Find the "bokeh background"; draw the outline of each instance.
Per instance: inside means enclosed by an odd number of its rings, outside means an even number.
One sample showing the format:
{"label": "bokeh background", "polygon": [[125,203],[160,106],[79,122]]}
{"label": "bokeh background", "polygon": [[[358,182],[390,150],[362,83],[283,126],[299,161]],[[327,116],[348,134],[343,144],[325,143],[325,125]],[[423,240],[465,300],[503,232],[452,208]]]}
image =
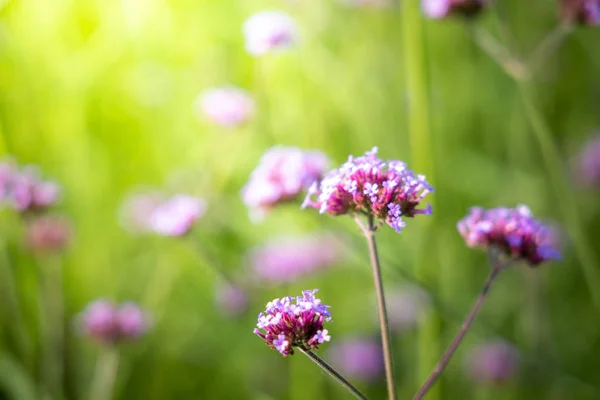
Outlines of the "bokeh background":
{"label": "bokeh background", "polygon": [[[0,0],[0,152],[22,163],[36,163],[65,189],[59,211],[73,223],[73,240],[64,254],[33,255],[22,242],[22,221],[9,210],[2,210],[0,399],[59,399],[45,386],[44,337],[39,314],[44,300],[39,279],[46,269],[62,266],[65,338],[63,396],[69,399],[87,399],[97,357],[104,349],[79,334],[74,320],[90,301],[100,298],[137,301],[153,318],[153,328],[140,340],[122,345],[115,399],[344,399],[350,396],[300,354],[285,359],[252,334],[257,314],[270,299],[317,287],[324,302],[332,306],[331,340],[318,353],[331,360],[330,347],[345,338],[378,338],[373,287],[366,246],[351,218],[334,218],[299,208],[300,201],[274,209],[261,223],[253,223],[239,193],[267,148],[280,144],[325,151],[334,166],[377,145],[383,158],[404,160],[419,173],[425,173],[437,192],[430,196],[435,216],[411,220],[401,235],[386,227],[378,235],[387,290],[400,292],[421,286],[431,299],[418,324],[393,335],[400,398],[410,398],[457,329],[488,273],[486,254],[466,247],[455,226],[473,204],[487,207],[529,205],[535,215],[564,227],[564,261],[532,269],[520,265],[503,273],[470,334],[430,398],[438,399],[600,399],[600,318],[597,236],[600,230],[597,190],[575,186],[572,165],[580,148],[600,124],[600,31],[589,28],[575,28],[526,83],[518,83],[476,45],[462,20],[429,21],[422,17],[416,0],[398,7],[362,7],[329,0],[268,1],[198,0]],[[243,281],[253,279],[247,252],[275,238],[333,232],[345,247],[334,267],[289,282],[252,285],[246,312],[231,317],[217,303],[220,270]],[[135,234],[124,230],[118,214],[126,197],[141,187],[194,194],[207,200],[208,211],[185,239]],[[476,22],[517,54],[526,58],[560,23],[554,1],[500,0]],[[265,8],[288,12],[299,25],[300,41],[289,51],[254,58],[245,51],[241,25],[248,16]],[[196,114],[193,101],[204,89],[230,84],[246,89],[258,102],[252,121],[236,129],[216,126]],[[472,379],[464,365],[473,346],[500,338],[519,351],[519,371],[506,382],[487,383]],[[355,383],[373,398],[385,398],[385,381],[381,378]]]}

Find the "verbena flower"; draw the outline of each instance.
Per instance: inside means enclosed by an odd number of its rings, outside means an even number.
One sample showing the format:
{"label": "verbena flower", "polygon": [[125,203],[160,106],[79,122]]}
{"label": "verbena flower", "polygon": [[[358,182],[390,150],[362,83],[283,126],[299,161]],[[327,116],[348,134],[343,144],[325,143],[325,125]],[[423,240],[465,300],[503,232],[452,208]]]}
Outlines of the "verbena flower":
{"label": "verbena flower", "polygon": [[191,229],[193,225],[204,213],[206,209],[206,204],[204,200],[195,197],[179,194],[171,197],[156,207],[151,214],[150,225],[153,231],[159,234],[167,236],[180,236],[184,235]]}
{"label": "verbena flower", "polygon": [[317,350],[319,345],[331,339],[328,330],[324,329],[323,322],[332,320],[328,310],[329,306],[322,304],[321,300],[315,297],[316,290],[304,290],[301,295],[295,298],[287,297],[280,299],[275,299],[267,304],[264,312],[259,313],[257,326],[254,330],[255,334],[262,338],[270,348],[275,349],[285,356],[294,354],[294,348],[299,346],[309,349]]}
{"label": "verbena flower", "polygon": [[26,243],[32,250],[40,252],[58,252],[64,250],[71,238],[71,226],[65,218],[49,215],[37,217],[28,222],[26,228]]}
{"label": "verbena flower", "polygon": [[157,191],[151,190],[144,190],[130,195],[125,199],[119,211],[119,221],[122,227],[132,232],[139,233],[146,233],[152,231],[151,217],[156,208],[164,201],[164,196]]}
{"label": "verbena flower", "polygon": [[327,213],[335,216],[356,213],[373,216],[386,223],[399,233],[405,225],[404,218],[411,218],[418,214],[430,215],[432,211],[430,205],[423,209],[417,209],[424,197],[433,190],[422,175],[415,175],[403,162],[394,160],[384,161],[377,157],[377,146],[363,156],[355,158],[350,156],[347,162],[339,168],[329,172],[319,184],[315,183],[310,187],[306,198],[303,207],[309,206],[319,209],[321,213]]}
{"label": "verbena flower", "polygon": [[585,144],[578,155],[576,162],[576,180],[584,186],[593,187],[600,187],[600,135],[585,143]]}
{"label": "verbena flower", "polygon": [[343,260],[344,255],[340,245],[334,236],[326,234],[311,235],[281,238],[269,242],[252,250],[249,255],[249,259],[253,273],[258,279],[270,282],[292,282],[303,276],[328,268]]}
{"label": "verbena flower", "polygon": [[246,49],[251,55],[258,56],[277,50],[288,48],[294,45],[297,40],[297,27],[295,22],[288,14],[277,11],[261,11],[250,16],[243,24],[243,32],[245,36],[245,43]]}
{"label": "verbena flower", "polygon": [[497,384],[505,382],[515,377],[519,369],[520,359],[518,350],[510,344],[502,340],[495,340],[476,347],[468,354],[466,366],[467,373],[472,380],[482,384],[489,383]]}
{"label": "verbena flower", "polygon": [[104,300],[98,300],[89,304],[79,317],[80,326],[83,334],[90,337],[95,340],[105,344],[116,344],[125,340],[129,340],[136,339],[146,333],[150,326],[149,318],[135,303],[125,303],[119,307],[111,302]]}
{"label": "verbena flower", "polygon": [[587,26],[600,26],[600,0],[562,0],[560,14],[562,19],[567,22],[573,22]]}
{"label": "verbena flower", "polygon": [[239,88],[232,86],[209,89],[201,93],[197,99],[195,104],[195,108],[198,114],[203,116],[215,124],[227,127],[234,127],[242,124],[248,121],[254,112],[255,104],[253,98],[245,91]]}
{"label": "verbena flower", "polygon": [[469,247],[478,247],[489,250],[493,249],[510,258],[523,260],[533,266],[549,260],[558,260],[561,256],[558,246],[557,234],[555,230],[533,218],[530,209],[523,204],[513,209],[505,208],[484,209],[479,207],[474,207],[467,216],[457,223],[457,228]]}
{"label": "verbena flower", "polygon": [[349,378],[358,379],[368,382],[375,381],[382,377],[384,369],[383,355],[381,345],[378,341],[366,338],[345,338],[347,339],[338,340],[330,346],[327,353],[331,360],[332,366],[345,377]]}
{"label": "verbena flower", "polygon": [[321,178],[328,164],[328,159],[324,154],[318,151],[308,151],[293,147],[276,146],[267,150],[261,158],[259,164],[251,174],[249,181],[242,190],[243,201],[251,210],[251,215],[258,219],[272,208],[278,204],[294,200],[314,182]]}
{"label": "verbena flower", "polygon": [[421,0],[421,6],[424,13],[427,17],[434,19],[439,19],[447,17],[451,15],[460,15],[470,17],[475,15],[482,11],[487,6],[490,1],[488,0]]}
{"label": "verbena flower", "polygon": [[18,212],[25,212],[42,211],[56,203],[60,195],[60,187],[56,182],[48,180],[40,179],[38,167],[31,165],[20,167],[11,161],[0,163],[0,198],[2,202],[11,206]]}
{"label": "verbena flower", "polygon": [[216,303],[220,310],[226,315],[232,317],[238,316],[244,313],[248,306],[248,294],[241,286],[225,282],[223,282],[217,287],[216,294]]}

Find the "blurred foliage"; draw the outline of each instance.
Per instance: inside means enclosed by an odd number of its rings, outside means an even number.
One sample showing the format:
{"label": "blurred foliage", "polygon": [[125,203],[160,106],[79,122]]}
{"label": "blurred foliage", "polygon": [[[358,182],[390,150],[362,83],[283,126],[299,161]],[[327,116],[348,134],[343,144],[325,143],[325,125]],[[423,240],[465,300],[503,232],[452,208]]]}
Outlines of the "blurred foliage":
{"label": "blurred foliage", "polygon": [[[55,177],[66,190],[60,211],[72,218],[76,235],[71,248],[61,259],[31,256],[21,242],[20,221],[7,210],[2,211],[2,261],[15,276],[20,317],[15,316],[5,275],[1,282],[0,398],[15,399],[45,398],[39,385],[44,367],[40,365],[39,272],[48,263],[63,262],[66,312],[65,398],[86,398],[98,348],[78,336],[72,320],[91,300],[100,297],[137,300],[154,315],[155,325],[149,336],[124,348],[115,397],[122,399],[201,398],[210,399],[342,399],[348,396],[302,356],[284,359],[252,334],[256,313],[271,299],[318,286],[322,300],[333,307],[332,338],[379,334],[371,315],[373,291],[365,244],[350,219],[332,219],[291,205],[276,209],[262,224],[252,224],[238,193],[266,148],[276,144],[322,149],[337,163],[379,145],[381,157],[411,160],[407,123],[401,15],[396,9],[350,8],[334,1],[94,0],[0,0],[0,150],[21,162],[41,164],[46,176]],[[424,250],[438,279],[430,289],[443,323],[438,347],[448,344],[487,274],[485,253],[466,249],[454,226],[470,207],[529,204],[536,216],[564,222],[555,190],[514,81],[473,43],[461,21],[424,22],[432,133],[431,163],[435,166],[435,223],[426,229],[418,218],[399,235],[387,228],[377,234],[388,288],[415,282],[414,261]],[[589,293],[600,289],[585,279],[580,260],[567,239],[564,262],[534,270],[514,268],[502,276],[467,341],[445,373],[442,383],[443,399],[600,399],[600,324]],[[260,287],[254,292],[249,312],[238,320],[224,317],[214,303],[216,275],[194,248],[207,246],[230,275],[243,276],[247,273],[246,251],[274,237],[330,229],[350,235],[352,259],[335,269],[280,287]],[[577,29],[533,77],[537,97],[561,157],[566,163],[600,122],[600,30]],[[128,193],[140,185],[201,195],[209,201],[209,214],[199,222],[193,237],[183,240],[132,236],[119,226],[118,209]],[[553,1],[500,0],[479,22],[521,55],[528,55],[558,24]],[[501,387],[479,388],[465,377],[462,360],[471,345],[500,335],[518,346],[524,358],[518,382]],[[293,51],[255,59],[244,52],[241,24],[249,14],[269,7],[293,14],[301,28],[301,42]],[[237,129],[221,129],[195,117],[191,105],[202,89],[231,83],[251,91],[259,102],[253,123]],[[414,374],[416,332],[394,338],[401,398],[411,397],[420,383]],[[577,192],[575,199],[585,240],[593,243],[600,231],[597,192]],[[360,385],[374,398],[384,398],[384,381]]]}

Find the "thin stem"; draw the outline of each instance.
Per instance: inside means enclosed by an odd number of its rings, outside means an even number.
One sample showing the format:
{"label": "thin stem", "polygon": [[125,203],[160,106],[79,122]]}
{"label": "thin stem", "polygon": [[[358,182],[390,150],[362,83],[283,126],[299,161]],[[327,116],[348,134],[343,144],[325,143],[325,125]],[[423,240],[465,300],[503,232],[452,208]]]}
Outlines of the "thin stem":
{"label": "thin stem", "polygon": [[391,344],[390,343],[390,335],[388,319],[385,301],[381,270],[376,243],[375,238],[376,227],[374,223],[374,219],[372,215],[368,215],[368,227],[357,221],[367,239],[376,293],[383,352],[386,378],[388,393],[388,399],[392,400],[396,400],[396,391],[393,367]]}
{"label": "thin stem", "polygon": [[528,62],[530,73],[534,72],[546,62],[548,58],[556,52],[560,47],[564,40],[572,30],[573,28],[572,24],[568,23],[562,23],[546,37],[538,46],[534,51]]}
{"label": "thin stem", "polygon": [[103,349],[98,358],[90,391],[90,400],[111,400],[114,396],[114,388],[119,367],[119,350],[115,347],[110,347]]}
{"label": "thin stem", "polygon": [[358,399],[367,400],[369,399],[363,394],[354,386],[340,374],[332,367],[310,350],[304,347],[300,346],[299,349],[303,353],[308,357],[316,364],[332,377],[335,379]]}
{"label": "thin stem", "polygon": [[476,301],[460,329],[426,381],[418,392],[414,397],[413,400],[417,400],[422,399],[425,395],[433,386],[451,359],[469,330],[475,318],[484,302],[495,279],[504,266],[498,262],[492,269]]}

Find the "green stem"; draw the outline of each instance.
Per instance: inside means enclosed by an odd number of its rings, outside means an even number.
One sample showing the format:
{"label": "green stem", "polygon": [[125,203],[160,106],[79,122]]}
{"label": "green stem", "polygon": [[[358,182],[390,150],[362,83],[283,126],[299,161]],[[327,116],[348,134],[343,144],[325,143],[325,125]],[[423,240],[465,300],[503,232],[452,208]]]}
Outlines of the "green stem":
{"label": "green stem", "polygon": [[374,216],[368,215],[368,226],[364,226],[360,220],[359,215],[355,218],[359,226],[367,239],[370,257],[370,262],[372,267],[375,286],[378,309],[380,327],[383,351],[386,380],[388,392],[388,399],[393,400],[397,399],[396,392],[390,335],[389,325],[385,299],[380,263],[375,238],[376,228],[374,222]]}
{"label": "green stem", "polygon": [[119,352],[116,347],[110,346],[112,347],[103,348],[100,354],[99,354],[91,386],[89,400],[111,400],[114,396],[114,388],[119,367]]}
{"label": "green stem", "polygon": [[368,398],[363,394],[354,386],[333,368],[309,349],[302,347],[298,347],[301,352],[303,353],[316,364],[332,377],[335,379],[356,398],[363,400],[368,400]]}

